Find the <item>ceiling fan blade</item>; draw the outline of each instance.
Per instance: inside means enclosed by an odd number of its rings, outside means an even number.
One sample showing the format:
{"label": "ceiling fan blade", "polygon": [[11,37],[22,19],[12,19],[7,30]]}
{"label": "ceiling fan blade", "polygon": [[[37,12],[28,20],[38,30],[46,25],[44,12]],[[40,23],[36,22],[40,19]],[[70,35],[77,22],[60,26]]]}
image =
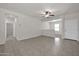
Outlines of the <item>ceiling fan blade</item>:
{"label": "ceiling fan blade", "polygon": [[56,16],[52,14],[53,15],[48,15],[51,16]]}

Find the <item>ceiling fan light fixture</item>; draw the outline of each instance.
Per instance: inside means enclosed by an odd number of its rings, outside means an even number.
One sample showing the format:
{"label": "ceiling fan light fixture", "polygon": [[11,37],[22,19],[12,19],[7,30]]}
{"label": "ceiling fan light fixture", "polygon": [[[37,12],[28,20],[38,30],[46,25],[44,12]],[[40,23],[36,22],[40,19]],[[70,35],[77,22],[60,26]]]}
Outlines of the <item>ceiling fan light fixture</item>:
{"label": "ceiling fan light fixture", "polygon": [[55,16],[53,13],[53,11],[49,9],[45,9],[47,10],[41,12],[41,15],[45,17],[54,16]]}
{"label": "ceiling fan light fixture", "polygon": [[45,17],[49,17],[49,15],[45,15]]}

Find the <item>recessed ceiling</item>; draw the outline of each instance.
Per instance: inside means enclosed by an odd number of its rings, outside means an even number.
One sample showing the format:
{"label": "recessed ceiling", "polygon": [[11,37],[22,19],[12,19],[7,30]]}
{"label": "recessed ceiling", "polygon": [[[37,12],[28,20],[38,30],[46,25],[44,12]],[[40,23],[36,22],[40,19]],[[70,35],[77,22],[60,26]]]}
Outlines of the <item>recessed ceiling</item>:
{"label": "recessed ceiling", "polygon": [[[0,8],[8,9],[9,10],[20,13],[30,16],[35,17],[40,17],[40,11],[46,9],[50,9],[54,10],[54,14],[56,15],[60,15],[68,11],[68,12],[71,11],[72,11],[77,8],[77,10],[79,10],[79,6],[78,8],[79,4],[65,3],[0,3]],[[76,6],[76,7],[75,8],[75,6]]]}

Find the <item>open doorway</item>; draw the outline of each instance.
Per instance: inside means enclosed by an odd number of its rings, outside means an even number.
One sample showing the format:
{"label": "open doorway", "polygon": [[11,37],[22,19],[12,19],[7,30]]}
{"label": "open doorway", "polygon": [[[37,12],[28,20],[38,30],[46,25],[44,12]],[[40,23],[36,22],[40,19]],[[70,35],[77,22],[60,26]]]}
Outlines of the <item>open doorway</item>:
{"label": "open doorway", "polygon": [[10,38],[14,37],[14,23],[6,23],[6,38]]}
{"label": "open doorway", "polygon": [[5,39],[10,39],[15,38],[15,26],[16,18],[14,17],[7,17],[5,20]]}

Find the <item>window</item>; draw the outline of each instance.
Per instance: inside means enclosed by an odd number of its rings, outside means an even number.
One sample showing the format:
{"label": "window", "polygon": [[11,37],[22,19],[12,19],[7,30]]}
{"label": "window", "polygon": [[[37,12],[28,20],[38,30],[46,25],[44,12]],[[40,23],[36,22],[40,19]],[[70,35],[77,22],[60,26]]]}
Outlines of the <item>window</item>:
{"label": "window", "polygon": [[59,24],[55,24],[54,26],[54,30],[57,31],[59,31]]}

